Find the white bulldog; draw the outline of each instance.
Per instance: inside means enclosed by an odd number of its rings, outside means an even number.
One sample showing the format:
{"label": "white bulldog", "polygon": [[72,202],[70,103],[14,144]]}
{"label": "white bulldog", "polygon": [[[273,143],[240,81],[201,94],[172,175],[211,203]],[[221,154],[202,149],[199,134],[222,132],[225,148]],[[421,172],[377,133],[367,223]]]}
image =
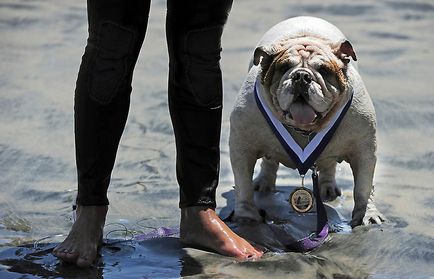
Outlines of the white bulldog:
{"label": "white bulldog", "polygon": [[[330,120],[349,100],[353,96],[352,102],[331,140],[316,161],[317,168],[319,172],[319,186],[322,199],[326,201],[334,200],[341,193],[336,184],[335,175],[337,162],[347,161],[351,166],[354,177],[354,207],[351,224],[353,227],[361,224],[380,223],[385,220],[384,216],[378,211],[373,202],[373,179],[376,162],[376,119],[373,105],[361,78],[350,60],[357,60],[352,46],[338,28],[324,20],[312,17],[295,17],[277,24],[264,35],[256,48],[249,73],[241,89],[230,119],[230,157],[235,180],[236,201],[235,208],[235,219],[240,220],[262,221],[253,200],[253,191],[274,191],[277,170],[280,163],[291,168],[297,167],[287,154],[259,109],[254,96],[255,83],[259,93],[275,117],[280,121],[298,144],[303,148],[308,144],[314,134],[320,131],[329,124]],[[257,179],[252,180],[255,162],[262,157],[261,169]]]}

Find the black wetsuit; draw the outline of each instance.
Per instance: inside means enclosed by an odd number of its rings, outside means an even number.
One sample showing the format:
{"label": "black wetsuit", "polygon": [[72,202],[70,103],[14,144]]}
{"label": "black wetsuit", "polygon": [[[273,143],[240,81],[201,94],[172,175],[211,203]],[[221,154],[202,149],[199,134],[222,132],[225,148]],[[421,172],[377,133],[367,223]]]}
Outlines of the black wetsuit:
{"label": "black wetsuit", "polygon": [[[175,135],[177,152],[176,165],[178,182],[180,186],[180,208],[199,205],[215,207],[215,191],[218,183],[219,161],[219,145],[221,125],[222,99],[222,78],[219,64],[221,48],[220,41],[224,25],[226,21],[232,4],[232,0],[167,0],[166,34],[170,59],[168,85],[169,107]],[[78,75],[75,97],[75,121],[76,155],[78,175],[78,190],[77,203],[81,205],[108,205],[107,192],[118,146],[128,116],[133,70],[145,35],[150,5],[150,0],[88,0],[89,37]]]}

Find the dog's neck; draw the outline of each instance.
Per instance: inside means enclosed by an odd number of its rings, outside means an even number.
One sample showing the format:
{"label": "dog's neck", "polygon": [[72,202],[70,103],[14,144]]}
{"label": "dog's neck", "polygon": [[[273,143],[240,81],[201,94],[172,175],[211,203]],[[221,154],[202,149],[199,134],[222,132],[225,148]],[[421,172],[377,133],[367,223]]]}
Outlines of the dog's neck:
{"label": "dog's neck", "polygon": [[289,133],[290,133],[293,138],[297,143],[300,147],[304,149],[309,143],[311,139],[315,136],[316,133],[314,132],[301,130],[293,127],[284,125],[284,126]]}

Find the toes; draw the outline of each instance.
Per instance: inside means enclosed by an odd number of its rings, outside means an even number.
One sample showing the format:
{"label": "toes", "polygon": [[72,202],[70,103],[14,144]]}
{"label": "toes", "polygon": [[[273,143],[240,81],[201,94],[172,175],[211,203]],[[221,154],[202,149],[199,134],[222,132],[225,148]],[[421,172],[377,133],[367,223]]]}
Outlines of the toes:
{"label": "toes", "polygon": [[71,263],[75,263],[77,262],[81,252],[80,252],[78,248],[73,245],[71,245],[67,243],[60,243],[53,251],[53,255],[57,257],[64,262]]}
{"label": "toes", "polygon": [[61,260],[68,263],[76,263],[77,266],[82,267],[86,267],[91,265],[96,257],[96,256],[91,253],[89,253],[82,255],[76,250],[71,248],[67,248],[57,247],[53,250],[53,255],[57,257]]}
{"label": "toes", "polygon": [[[256,260],[262,257],[263,253],[263,252],[259,250],[254,247],[248,242],[244,240],[244,251],[241,256],[242,261],[243,260]],[[236,257],[239,258],[241,258],[240,257]]]}
{"label": "toes", "polygon": [[231,241],[232,242],[226,242],[216,250],[225,255],[233,257],[240,261],[253,260],[259,259],[263,254],[263,252],[259,250],[258,250],[245,240],[241,238],[237,239],[234,239],[235,243]]}
{"label": "toes", "polygon": [[69,250],[66,252],[65,259],[68,261],[75,261],[77,258],[79,254],[78,255],[78,251],[74,250]]}
{"label": "toes", "polygon": [[363,220],[363,225],[378,224],[382,224],[386,219],[382,214],[378,213],[379,214],[367,214]]}
{"label": "toes", "polygon": [[387,220],[386,219],[382,214],[378,213],[378,214],[371,217],[370,219],[373,224],[380,224]]}
{"label": "toes", "polygon": [[265,252],[255,249],[254,252],[254,258],[257,258],[255,259],[262,257],[264,253]]}
{"label": "toes", "polygon": [[239,260],[246,261],[253,261],[257,260],[261,258],[263,254],[264,253],[256,250],[254,250],[252,251],[243,253],[236,257]]}
{"label": "toes", "polygon": [[247,258],[250,259],[256,259],[261,258],[264,252],[258,248],[254,246],[250,243],[248,241],[244,240],[245,241],[246,249]]}
{"label": "toes", "polygon": [[381,224],[382,222],[381,218],[378,216],[376,216],[372,219],[373,223],[377,224]]}
{"label": "toes", "polygon": [[237,253],[231,255],[229,254],[231,256],[235,257],[237,260],[242,261],[253,261],[259,259],[261,256],[261,254],[259,254],[255,251],[247,252],[238,251]]}
{"label": "toes", "polygon": [[56,254],[54,255],[63,261],[73,263],[71,262],[75,262],[78,256],[78,253],[75,251],[63,251]]}
{"label": "toes", "polygon": [[253,254],[249,254],[243,258],[243,260],[248,261],[253,261],[258,260],[261,256],[255,253],[251,253]]}
{"label": "toes", "polygon": [[60,245],[56,247],[53,251],[53,255],[55,255],[57,257],[62,258],[66,257],[68,249]]}
{"label": "toes", "polygon": [[362,222],[363,226],[367,226],[371,224],[371,218],[364,218]]}

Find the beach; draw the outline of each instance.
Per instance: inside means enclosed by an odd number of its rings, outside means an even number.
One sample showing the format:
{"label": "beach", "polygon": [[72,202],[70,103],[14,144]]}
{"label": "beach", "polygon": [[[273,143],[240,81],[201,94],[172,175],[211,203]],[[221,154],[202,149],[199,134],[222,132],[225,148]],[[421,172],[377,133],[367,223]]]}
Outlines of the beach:
{"label": "beach", "polygon": [[[287,18],[302,15],[321,17],[336,25],[350,40],[357,54],[359,71],[372,98],[377,115],[378,159],[374,181],[377,208],[388,218],[388,223],[335,233],[320,249],[310,253],[268,253],[259,261],[239,263],[230,258],[192,248],[183,248],[176,237],[160,238],[142,242],[134,241],[134,236],[159,227],[175,228],[179,226],[178,189],[175,173],[175,144],[167,103],[167,85],[168,59],[165,32],[166,0],[153,0],[145,41],[134,74],[130,111],[126,128],[121,140],[109,190],[110,209],[105,230],[108,239],[126,240],[102,248],[102,257],[96,265],[86,271],[63,265],[49,253],[54,244],[64,239],[72,223],[71,207],[77,194],[73,121],[73,107],[75,83],[87,37],[86,1],[58,0],[0,0],[0,278],[176,278],[188,276],[199,278],[376,278],[434,278],[434,90],[432,85],[434,58],[434,1],[379,1],[263,1],[241,0],[235,1],[222,38],[222,66],[224,89],[224,106],[222,127],[220,180],[217,196],[218,211],[227,204],[222,194],[232,191],[234,183],[229,157],[229,116],[240,87],[247,73],[248,65],[257,42],[270,27]],[[330,204],[347,220],[351,220],[353,179],[348,163],[340,163],[335,178],[344,195]],[[299,185],[298,172],[280,167],[277,186]]]}

